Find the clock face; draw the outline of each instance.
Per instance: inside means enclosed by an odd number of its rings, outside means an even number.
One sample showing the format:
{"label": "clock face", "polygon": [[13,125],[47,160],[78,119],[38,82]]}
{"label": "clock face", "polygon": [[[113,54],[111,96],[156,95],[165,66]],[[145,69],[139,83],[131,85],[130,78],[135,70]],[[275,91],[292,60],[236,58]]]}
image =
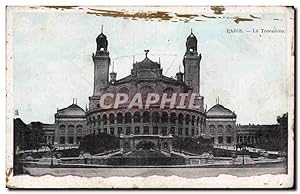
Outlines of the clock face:
{"label": "clock face", "polygon": [[104,69],[105,65],[103,64],[98,64],[97,67],[97,69]]}

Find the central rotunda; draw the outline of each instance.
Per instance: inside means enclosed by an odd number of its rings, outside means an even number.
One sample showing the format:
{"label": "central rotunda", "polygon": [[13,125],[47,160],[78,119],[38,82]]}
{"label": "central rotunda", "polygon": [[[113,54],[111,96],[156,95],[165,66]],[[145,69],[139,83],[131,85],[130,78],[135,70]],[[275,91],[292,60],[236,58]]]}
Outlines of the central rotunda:
{"label": "central rotunda", "polygon": [[[106,36],[102,32],[96,39],[97,46],[96,53],[93,54],[94,68],[94,90],[93,95],[89,97],[89,107],[86,113],[87,123],[87,130],[89,134],[106,133],[116,136],[120,138],[120,148],[123,153],[136,150],[143,145],[147,145],[150,149],[157,150],[163,150],[168,152],[172,150],[172,139],[175,137],[197,137],[204,135],[205,123],[205,111],[203,105],[203,96],[200,95],[200,66],[201,54],[198,54],[197,47],[197,37],[191,32],[186,41],[186,51],[183,58],[184,73],[180,72],[176,73],[176,78],[166,77],[163,73],[160,62],[154,62],[148,56],[148,50],[145,50],[145,57],[142,61],[133,63],[131,74],[121,79],[117,79],[117,72],[109,72],[109,67],[111,62],[108,50],[108,41]],[[196,94],[195,104],[197,104],[199,108],[186,108],[171,107],[170,103],[166,102],[164,107],[161,109],[161,102],[151,104],[149,108],[137,106],[128,109],[128,104],[137,93],[141,93],[143,103],[149,93],[154,93],[160,96],[166,95],[167,99],[173,98],[173,94]],[[128,103],[121,104],[118,108],[111,107],[107,108],[100,107],[100,102],[101,96],[108,93],[116,94],[120,93],[129,95]],[[105,104],[115,100],[115,96],[105,99]],[[175,99],[177,105],[180,99]]]}

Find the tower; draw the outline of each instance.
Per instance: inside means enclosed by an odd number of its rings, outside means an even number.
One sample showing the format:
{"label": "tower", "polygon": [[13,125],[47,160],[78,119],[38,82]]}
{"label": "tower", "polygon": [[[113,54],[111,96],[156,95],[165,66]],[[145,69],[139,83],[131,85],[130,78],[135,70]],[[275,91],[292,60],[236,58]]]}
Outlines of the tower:
{"label": "tower", "polygon": [[94,70],[94,95],[96,95],[100,93],[101,89],[105,88],[108,85],[109,81],[109,70],[110,60],[109,53],[107,49],[108,45],[107,37],[103,34],[103,26],[101,29],[101,33],[96,39],[97,47],[95,55],[93,52]]}
{"label": "tower", "polygon": [[200,68],[201,54],[198,55],[197,48],[197,39],[191,30],[191,34],[188,37],[186,43],[186,50],[183,61],[184,71],[184,81],[187,85],[192,87],[193,89],[193,93],[195,93],[199,94],[200,90]]}

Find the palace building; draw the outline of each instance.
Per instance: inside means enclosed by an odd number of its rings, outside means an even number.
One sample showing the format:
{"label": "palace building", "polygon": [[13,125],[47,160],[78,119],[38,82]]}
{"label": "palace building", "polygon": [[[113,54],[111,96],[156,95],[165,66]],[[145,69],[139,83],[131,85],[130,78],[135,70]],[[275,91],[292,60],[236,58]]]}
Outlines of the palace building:
{"label": "palace building", "polygon": [[[48,142],[54,139],[53,143],[58,146],[71,146],[80,144],[80,139],[89,134],[106,133],[119,137],[121,150],[125,151],[131,151],[136,149],[141,142],[151,142],[153,149],[162,149],[168,151],[172,150],[172,140],[174,136],[181,137],[189,137],[196,138],[200,136],[207,138],[214,138],[214,145],[225,146],[233,146],[236,142],[236,114],[218,103],[207,111],[204,108],[204,97],[200,95],[200,62],[202,57],[197,48],[197,37],[191,32],[187,38],[185,44],[186,50],[183,57],[184,72],[177,72],[175,78],[168,77],[164,75],[160,62],[156,62],[150,59],[148,55],[149,50],[145,50],[145,57],[142,61],[133,63],[130,75],[117,80],[117,72],[108,72],[111,62],[108,47],[108,39],[102,32],[96,39],[96,52],[92,54],[92,59],[94,63],[94,88],[93,93],[89,98],[89,104],[85,111],[78,106],[76,102],[65,108],[57,110],[53,127],[53,134],[54,138],[49,134],[49,125],[47,125],[47,138]],[[168,100],[174,94],[188,94],[186,95],[196,94],[194,100],[195,108],[184,107],[178,108],[181,100],[175,99],[175,108],[167,103],[161,108],[161,102],[153,103],[147,108],[143,106],[134,106],[129,109],[127,104],[136,97],[137,92],[141,94],[142,102],[146,101],[146,95],[155,93],[162,97],[165,93]],[[101,96],[108,94],[117,94],[120,93],[128,95],[128,103],[121,104],[118,108],[111,107],[107,108],[101,107],[100,102]],[[108,104],[116,99],[114,95],[111,98],[105,98],[104,104]],[[189,98],[184,100],[189,102]]]}
{"label": "palace building", "polygon": [[[97,45],[97,49],[95,54],[93,54],[94,68],[94,90],[93,95],[89,97],[89,107],[86,113],[87,125],[87,133],[107,133],[120,137],[121,150],[128,151],[134,150],[140,143],[145,141],[152,142],[153,149],[164,149],[168,151],[172,150],[172,140],[173,136],[197,137],[204,133],[205,127],[205,111],[203,107],[203,97],[199,95],[200,87],[200,64],[201,56],[197,50],[197,39],[192,32],[188,37],[186,43],[186,51],[183,59],[184,73],[177,72],[176,79],[164,76],[160,62],[153,62],[147,55],[149,51],[146,50],[145,57],[142,61],[133,63],[132,65],[131,74],[121,79],[117,80],[117,73],[113,72],[109,73],[109,67],[111,62],[108,50],[108,39],[102,32],[96,39]],[[166,93],[169,98],[175,93],[197,94],[195,103],[199,105],[199,109],[193,109],[181,108],[183,109],[169,108],[170,104],[166,104],[162,110],[159,102],[151,105],[149,108],[141,107],[133,107],[128,110],[128,103],[123,104],[117,108],[103,109],[99,103],[101,96],[107,93],[115,94],[120,93],[127,94],[130,102],[136,93],[141,93],[142,101],[146,101],[146,96],[150,93],[154,93],[160,96]],[[114,100],[107,98],[107,103]]]}

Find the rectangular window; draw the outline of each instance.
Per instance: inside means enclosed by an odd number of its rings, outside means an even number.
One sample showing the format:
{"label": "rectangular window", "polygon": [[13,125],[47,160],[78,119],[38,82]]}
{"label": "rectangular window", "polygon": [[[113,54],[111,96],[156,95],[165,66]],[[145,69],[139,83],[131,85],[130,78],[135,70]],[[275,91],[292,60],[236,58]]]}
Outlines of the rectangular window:
{"label": "rectangular window", "polygon": [[140,133],[140,127],[135,127],[135,130],[134,131],[136,135],[139,135]]}
{"label": "rectangular window", "polygon": [[162,135],[165,136],[167,135],[167,127],[162,127]]}
{"label": "rectangular window", "polygon": [[218,144],[223,144],[223,136],[219,136],[218,139]]}
{"label": "rectangular window", "polygon": [[215,138],[213,136],[211,139],[212,144],[216,143],[215,142]]}
{"label": "rectangular window", "polygon": [[188,136],[189,134],[189,129],[187,127],[185,130],[185,135]]}
{"label": "rectangular window", "polygon": [[74,142],[74,137],[68,137],[69,141],[68,140],[69,144],[73,144]]}
{"label": "rectangular window", "polygon": [[122,127],[118,127],[118,134],[121,134],[122,132]]}
{"label": "rectangular window", "polygon": [[149,126],[144,126],[143,130],[144,128],[144,134],[149,134]]}
{"label": "rectangular window", "polygon": [[232,142],[232,137],[231,136],[227,136],[226,138],[226,142],[229,144],[233,143]]}
{"label": "rectangular window", "polygon": [[175,134],[175,127],[171,127],[170,130],[170,134],[173,134],[171,135]]}
{"label": "rectangular window", "polygon": [[104,128],[104,133],[107,133],[107,128]]}
{"label": "rectangular window", "polygon": [[114,128],[110,128],[110,135],[114,135]]}
{"label": "rectangular window", "polygon": [[60,144],[65,144],[65,137],[60,137]]}
{"label": "rectangular window", "polygon": [[153,128],[153,134],[156,135],[158,134],[158,128],[159,127],[155,126]]}
{"label": "rectangular window", "polygon": [[77,136],[76,140],[77,142],[75,143],[79,144],[80,142],[82,137],[81,136]]}
{"label": "rectangular window", "polygon": [[132,128],[128,127],[126,129],[126,135],[130,135],[131,131],[131,129]]}
{"label": "rectangular window", "polygon": [[178,128],[178,134],[181,135],[182,135],[182,128]]}
{"label": "rectangular window", "polygon": [[195,132],[193,131],[195,131],[193,127],[192,130],[192,135],[193,137]]}

